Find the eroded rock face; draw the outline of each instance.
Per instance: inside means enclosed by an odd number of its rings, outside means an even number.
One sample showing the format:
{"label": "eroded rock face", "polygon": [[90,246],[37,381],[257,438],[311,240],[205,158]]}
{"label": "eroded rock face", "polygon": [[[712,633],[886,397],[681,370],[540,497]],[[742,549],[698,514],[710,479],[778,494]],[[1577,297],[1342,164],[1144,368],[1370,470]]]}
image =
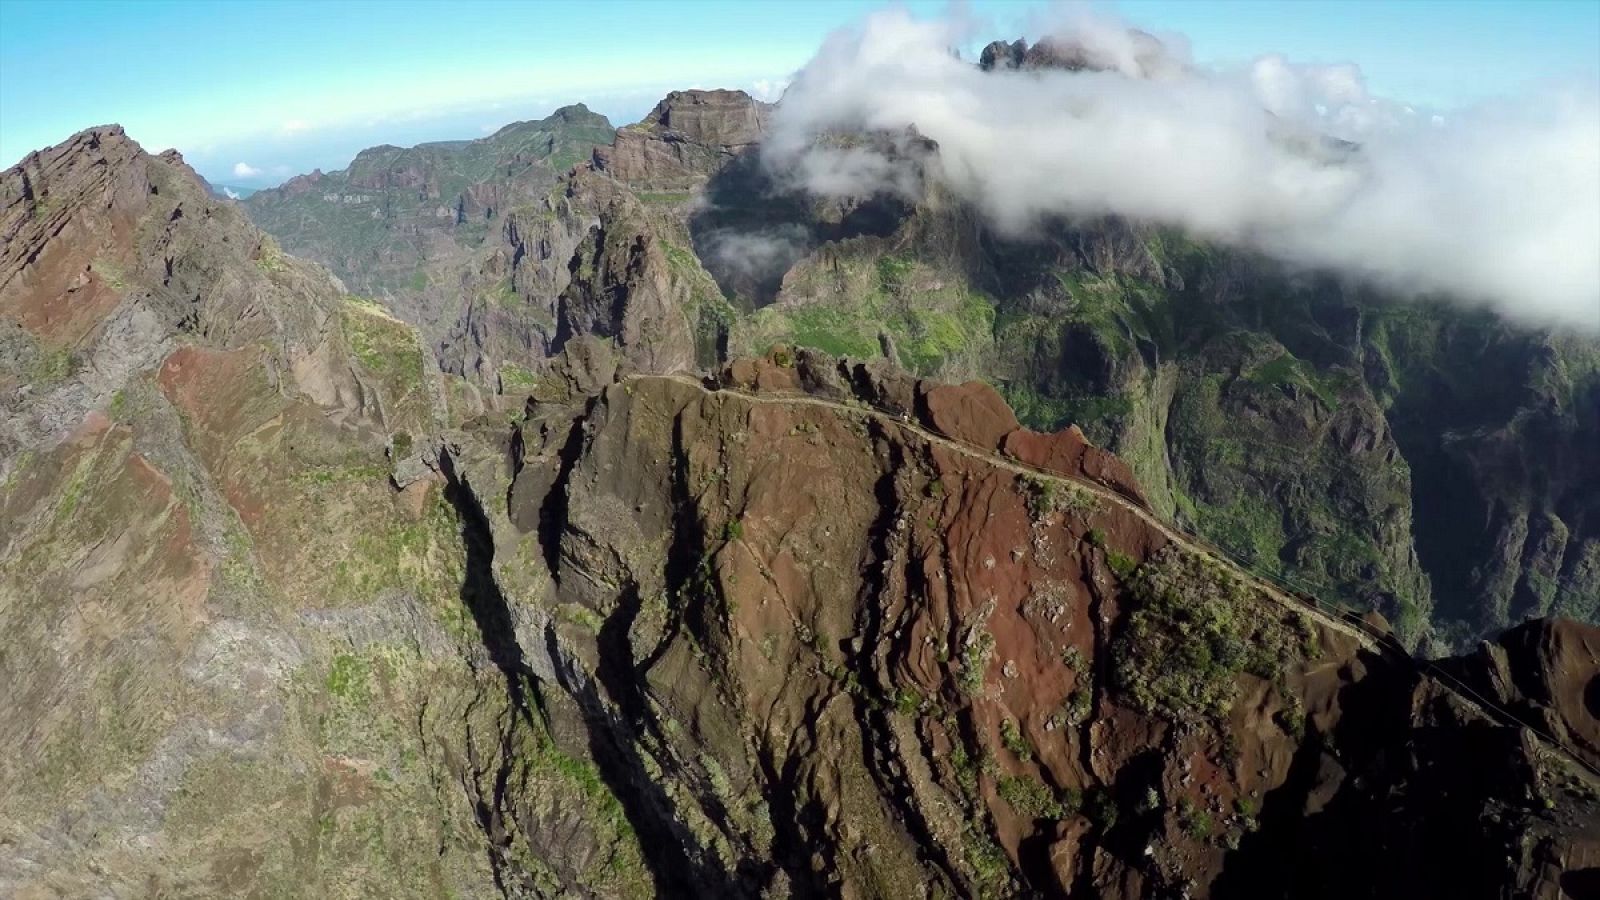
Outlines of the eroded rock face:
{"label": "eroded rock face", "polygon": [[[512,505],[558,515],[523,519],[521,542],[542,541],[551,560],[556,602],[590,610],[593,625],[555,627],[591,716],[639,755],[599,761],[641,830],[661,837],[645,851],[663,885],[733,894],[834,892],[892,896],[899,886],[931,884],[954,894],[1228,895],[1263,891],[1361,893],[1449,886],[1470,895],[1490,883],[1549,893],[1560,883],[1550,866],[1584,868],[1600,820],[1581,774],[1545,768],[1521,737],[1397,660],[1369,652],[1352,634],[1306,617],[1172,542],[1104,479],[1103,493],[1007,469],[980,441],[1033,448],[1050,440],[1015,428],[999,440],[978,390],[918,386],[916,394],[966,398],[938,405],[951,444],[928,441],[909,415],[863,411],[864,393],[815,403],[847,385],[848,363],[829,373],[785,353],[734,364],[717,379],[721,392],[673,379],[636,379],[606,389],[578,419],[545,405],[524,428],[525,447],[550,448],[550,422],[567,436],[559,463],[543,448],[527,451],[528,502],[512,490]],[[1065,450],[1043,455],[1091,481],[1111,463],[1064,433]],[[1203,633],[1220,656],[1205,664],[1188,647]]]}
{"label": "eroded rock face", "polygon": [[736,156],[761,140],[770,107],[740,91],[720,90],[672,91],[640,124],[619,130],[614,144],[595,148],[594,160],[595,169],[639,189],[659,191],[689,190],[703,183]]}
{"label": "eroded rock face", "polygon": [[[499,623],[468,569],[462,524],[472,507],[467,453],[446,478],[438,435],[446,420],[461,422],[460,394],[439,377],[415,331],[377,306],[347,298],[327,272],[282,254],[229,204],[214,200],[176,155],[149,156],[115,127],[86,132],[0,175],[5,243],[0,370],[0,629],[0,895],[15,896],[479,895],[495,889],[501,863],[477,810],[525,789],[574,809],[594,808],[589,770],[557,748],[555,733],[528,716],[516,663],[479,635],[475,615]],[[556,815],[541,822],[538,878],[610,895],[638,894],[638,854],[625,825],[598,815],[599,832]],[[486,488],[504,464],[470,472]]]}
{"label": "eroded rock face", "polygon": [[1506,631],[1493,642],[1484,642],[1475,653],[1446,664],[1450,671],[1494,703],[1509,710],[1535,728],[1573,750],[1593,765],[1600,766],[1600,628],[1567,620],[1535,620]]}
{"label": "eroded rock face", "polygon": [[25,452],[49,448],[79,423],[83,416],[169,352],[180,334],[226,346],[272,340],[279,364],[311,347],[340,290],[325,271],[289,259],[227,203],[216,199],[176,153],[151,158],[116,125],[84,131],[58,146],[32,154],[0,177],[0,231],[5,237],[0,255],[0,409],[0,476]]}
{"label": "eroded rock face", "polygon": [[[436,142],[405,148],[386,145],[363,150],[345,170],[294,177],[278,188],[257,192],[240,204],[259,225],[276,235],[289,251],[328,266],[357,294],[379,299],[391,311],[419,328],[447,371],[471,376],[480,387],[496,389],[501,366],[509,361],[527,372],[547,355],[540,326],[550,326],[554,300],[562,285],[550,286],[596,214],[590,203],[570,211],[557,181],[589,156],[592,146],[612,140],[611,123],[579,104],[561,108],[542,120],[513,123],[488,136],[469,141]],[[529,274],[535,265],[557,255],[541,280]]]}
{"label": "eroded rock face", "polygon": [[642,371],[660,373],[691,370],[695,362],[695,346],[686,312],[689,300],[685,286],[676,283],[664,249],[653,233],[621,204],[613,204],[579,245],[571,261],[571,280],[560,298],[555,349],[576,334],[615,339],[623,355]]}

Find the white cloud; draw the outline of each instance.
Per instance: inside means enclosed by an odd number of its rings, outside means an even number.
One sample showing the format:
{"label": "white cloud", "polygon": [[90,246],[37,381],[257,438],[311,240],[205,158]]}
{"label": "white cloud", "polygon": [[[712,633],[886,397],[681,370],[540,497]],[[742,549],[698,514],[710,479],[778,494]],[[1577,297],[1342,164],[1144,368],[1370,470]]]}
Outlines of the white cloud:
{"label": "white cloud", "polygon": [[237,200],[242,196],[237,192],[225,186],[222,189],[225,196],[233,200]]}
{"label": "white cloud", "polygon": [[244,162],[238,162],[233,167],[232,172],[235,177],[244,178],[254,178],[261,175],[263,171]]}
{"label": "white cloud", "polygon": [[755,80],[751,85],[751,95],[757,99],[766,102],[775,102],[781,97],[784,91],[791,82],[787,79],[764,79]]}
{"label": "white cloud", "polygon": [[291,136],[299,134],[308,130],[312,127],[308,122],[300,119],[293,119],[283,123],[280,130],[283,135],[287,136]]}
{"label": "white cloud", "polygon": [[1079,220],[1108,214],[1180,226],[1208,238],[1256,248],[1291,263],[1353,272],[1397,290],[1449,294],[1535,323],[1563,323],[1600,332],[1600,89],[1582,84],[1427,118],[1368,93],[1357,66],[1303,66],[1270,54],[1240,69],[1215,71],[1194,66],[1181,37],[1155,40],[1116,21],[1077,14],[1048,31],[1058,48],[1075,48],[1091,68],[985,72],[948,51],[971,37],[963,22],[914,20],[904,9],[889,9],[830,37],[785,93],[763,153],[774,174],[797,178],[815,192],[837,194],[907,190],[906,164],[870,144],[842,147],[815,139],[824,132],[867,130],[902,136],[909,127],[939,143],[929,173],[983,212],[997,230],[1022,237],[1054,217]]}

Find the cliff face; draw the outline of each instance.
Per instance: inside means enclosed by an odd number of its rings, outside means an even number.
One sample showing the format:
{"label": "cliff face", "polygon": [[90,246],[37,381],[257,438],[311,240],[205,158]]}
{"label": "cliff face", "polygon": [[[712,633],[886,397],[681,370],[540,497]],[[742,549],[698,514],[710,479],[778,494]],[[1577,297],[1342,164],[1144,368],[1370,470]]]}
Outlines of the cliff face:
{"label": "cliff face", "polygon": [[[1537,752],[1408,663],[1370,651],[1361,634],[1315,616],[1166,531],[1144,507],[1124,467],[1074,434],[1031,435],[988,388],[938,386],[802,353],[797,364],[743,361],[724,373],[721,392],[662,377],[610,386],[574,422],[570,406],[539,404],[522,430],[523,452],[497,557],[544,558],[555,609],[538,644],[571,655],[542,662],[573,686],[602,745],[632,747],[642,758],[606,769],[624,807],[657,821],[661,841],[644,841],[652,871],[679,889],[894,894],[896,885],[927,884],[956,895],[1083,891],[1105,896],[1231,893],[1298,896],[1448,889],[1471,894],[1493,882],[1558,896],[1557,874],[1593,865],[1597,823],[1587,778],[1543,770]],[[535,604],[536,589],[510,586],[527,572],[504,565],[511,605]],[[1528,790],[1544,790],[1564,812],[1544,818]],[[1057,466],[1070,480],[1008,461]],[[1477,771],[1524,773],[1480,781]]]}
{"label": "cliff face", "polygon": [[771,106],[757,102],[741,91],[718,90],[708,91],[673,91],[639,124],[620,129],[611,145],[596,147],[593,159],[596,170],[638,189],[650,191],[684,191],[698,187],[737,156],[760,142]]}
{"label": "cliff face", "polygon": [[[0,894],[22,896],[643,896],[697,892],[728,896],[1013,896],[1086,892],[1113,897],[1431,893],[1578,897],[1600,863],[1600,800],[1579,759],[1593,759],[1592,629],[1561,623],[1551,641],[1513,639],[1437,681],[1363,630],[1312,611],[1163,523],[1130,468],[1076,431],[1028,431],[992,388],[924,380],[882,360],[849,362],[789,349],[728,365],[712,379],[640,373],[637,361],[673,348],[674,260],[619,193],[575,250],[552,358],[502,401],[436,369],[417,330],[274,247],[170,157],[151,157],[110,127],[83,134],[3,174],[6,469],[0,504]],[[1497,691],[1494,711],[1461,699],[1455,680]]]}

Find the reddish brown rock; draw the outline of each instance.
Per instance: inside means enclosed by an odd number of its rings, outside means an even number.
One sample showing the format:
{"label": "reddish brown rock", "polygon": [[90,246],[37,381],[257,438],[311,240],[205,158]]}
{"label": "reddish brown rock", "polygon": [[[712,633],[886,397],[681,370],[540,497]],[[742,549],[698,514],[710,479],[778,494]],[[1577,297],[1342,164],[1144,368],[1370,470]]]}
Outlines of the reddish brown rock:
{"label": "reddish brown rock", "polygon": [[120,303],[126,271],[134,262],[134,231],[152,204],[152,187],[140,147],[116,124],[86,130],[55,147],[29,155],[0,178],[0,316],[18,321],[33,337],[71,344],[93,328]]}
{"label": "reddish brown rock", "polygon": [[924,423],[945,436],[990,450],[999,448],[1006,435],[1021,428],[1017,418],[997,391],[986,383],[974,381],[959,385],[927,383],[919,385],[919,417]]}
{"label": "reddish brown rock", "polygon": [[1473,656],[1447,663],[1448,670],[1470,684],[1475,690],[1600,768],[1600,627],[1563,619],[1531,621],[1505,632],[1496,642],[1484,642]]}
{"label": "reddish brown rock", "polygon": [[741,358],[732,362],[725,368],[721,379],[723,384],[736,389],[763,392],[795,392],[801,389],[800,375],[786,356],[781,363],[770,356],[763,358]]}
{"label": "reddish brown rock", "polygon": [[738,91],[720,90],[671,92],[640,124],[619,130],[612,146],[597,147],[592,155],[595,169],[630,185],[658,190],[688,190],[703,182],[735,156],[757,143],[763,134],[769,107]]}
{"label": "reddish brown rock", "polygon": [[1082,477],[1101,483],[1144,505],[1148,503],[1129,466],[1113,454],[1091,444],[1077,425],[1051,435],[1020,428],[1006,435],[1002,444],[1003,451],[1008,455],[1030,465],[1072,477]]}

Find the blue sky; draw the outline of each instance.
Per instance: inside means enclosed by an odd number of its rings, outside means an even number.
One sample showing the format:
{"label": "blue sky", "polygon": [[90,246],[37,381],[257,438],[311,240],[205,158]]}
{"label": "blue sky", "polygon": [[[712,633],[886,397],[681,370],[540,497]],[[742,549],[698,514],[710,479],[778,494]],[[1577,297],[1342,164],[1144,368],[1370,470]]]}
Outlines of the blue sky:
{"label": "blue sky", "polygon": [[[314,167],[339,168],[365,145],[477,136],[510,121],[538,117],[565,103],[582,101],[620,123],[637,120],[669,89],[696,86],[775,90],[804,63],[827,33],[883,5],[865,0],[740,3],[718,0],[621,0],[570,4],[505,0],[309,3],[292,0],[234,0],[225,4],[144,0],[0,0],[0,166],[87,126],[116,121],[152,151],[176,145],[205,176],[218,183],[261,186]],[[1600,79],[1600,2],[1581,0],[1382,2],[1130,0],[1103,4],[1142,28],[1186,34],[1198,62],[1221,65],[1276,51],[1300,62],[1358,62],[1373,93],[1445,109],[1515,92],[1521,85],[1556,76]],[[977,0],[970,11],[993,23],[995,36],[1019,37],[1044,4]],[[912,2],[916,12],[937,15],[947,4]]]}

